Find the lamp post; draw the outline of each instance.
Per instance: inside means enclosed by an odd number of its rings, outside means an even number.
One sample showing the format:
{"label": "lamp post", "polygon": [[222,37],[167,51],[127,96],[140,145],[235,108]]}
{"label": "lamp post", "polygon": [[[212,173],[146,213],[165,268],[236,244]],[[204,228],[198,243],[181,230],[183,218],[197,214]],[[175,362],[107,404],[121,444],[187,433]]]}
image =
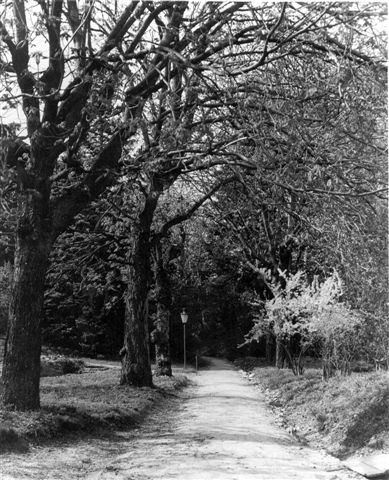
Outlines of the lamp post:
{"label": "lamp post", "polygon": [[186,368],[186,329],[185,329],[187,321],[188,321],[188,315],[184,307],[181,313],[181,318],[183,325],[183,329],[184,347],[184,371]]}

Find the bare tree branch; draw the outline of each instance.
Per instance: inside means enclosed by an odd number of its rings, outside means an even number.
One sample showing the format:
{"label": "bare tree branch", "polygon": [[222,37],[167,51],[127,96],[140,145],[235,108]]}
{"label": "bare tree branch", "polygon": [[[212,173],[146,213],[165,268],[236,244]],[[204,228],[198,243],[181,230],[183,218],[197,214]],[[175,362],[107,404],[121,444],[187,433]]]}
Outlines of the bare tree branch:
{"label": "bare tree branch", "polygon": [[235,174],[221,181],[214,185],[210,191],[194,203],[190,208],[171,219],[165,223],[159,231],[157,235],[160,237],[165,237],[170,229],[174,226],[188,219],[209,199],[223,186],[236,180],[237,178]]}

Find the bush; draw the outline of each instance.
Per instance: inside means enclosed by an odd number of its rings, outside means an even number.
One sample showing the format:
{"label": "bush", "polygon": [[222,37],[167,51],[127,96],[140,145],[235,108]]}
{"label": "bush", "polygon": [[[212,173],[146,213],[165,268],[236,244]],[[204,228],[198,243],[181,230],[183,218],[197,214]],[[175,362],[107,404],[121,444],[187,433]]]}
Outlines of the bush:
{"label": "bush", "polygon": [[77,373],[81,373],[85,366],[84,362],[80,360],[68,358],[66,357],[59,356],[52,358],[45,358],[45,357],[41,359],[41,377],[58,376],[68,374]]}
{"label": "bush", "polygon": [[342,294],[342,288],[340,280],[336,272],[320,284],[317,278],[309,284],[303,272],[299,271],[293,275],[280,274],[286,283],[282,288],[280,284],[273,284],[274,299],[264,301],[261,313],[256,316],[254,326],[248,336],[249,341],[268,335],[274,335],[278,342],[283,346],[294,374],[298,375],[303,373],[303,357],[308,349],[316,349],[322,360],[324,378],[329,378],[337,371],[349,374],[351,362],[355,357],[359,347],[358,340],[358,333],[361,328],[363,321],[360,314],[339,301]]}

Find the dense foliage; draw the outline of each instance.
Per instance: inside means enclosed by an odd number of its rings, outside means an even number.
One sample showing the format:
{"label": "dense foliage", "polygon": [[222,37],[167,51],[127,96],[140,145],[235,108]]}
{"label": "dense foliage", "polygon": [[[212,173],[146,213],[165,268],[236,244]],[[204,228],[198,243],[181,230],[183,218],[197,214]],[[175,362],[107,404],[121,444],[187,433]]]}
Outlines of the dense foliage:
{"label": "dense foliage", "polygon": [[68,349],[72,351],[90,355],[103,354],[117,356],[123,342],[125,274],[125,254],[128,241],[123,234],[124,228],[122,222],[117,222],[115,212],[110,210],[106,200],[97,205],[92,206],[85,214],[78,217],[72,229],[61,236],[51,256],[51,266],[48,273],[45,295],[45,316],[43,325],[45,341],[59,347]]}

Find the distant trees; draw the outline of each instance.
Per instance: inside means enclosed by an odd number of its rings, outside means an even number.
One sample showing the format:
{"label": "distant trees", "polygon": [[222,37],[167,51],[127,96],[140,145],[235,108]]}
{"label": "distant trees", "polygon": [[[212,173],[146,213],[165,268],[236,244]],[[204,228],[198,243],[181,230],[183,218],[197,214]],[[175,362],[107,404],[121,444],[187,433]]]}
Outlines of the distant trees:
{"label": "distant trees", "polygon": [[[344,294],[354,308],[371,305],[369,297],[378,305],[383,305],[387,283],[383,270],[387,264],[387,220],[381,215],[386,209],[386,131],[385,97],[386,81],[379,63],[366,61],[367,57],[351,47],[351,42],[361,42],[344,27],[339,32],[338,40],[321,47],[331,55],[317,56],[314,51],[320,46],[309,41],[299,45],[293,53],[304,51],[304,55],[285,56],[271,68],[249,74],[241,88],[244,101],[236,104],[236,122],[249,139],[238,149],[241,157],[257,166],[251,173],[240,175],[241,186],[218,198],[209,210],[209,218],[225,247],[244,269],[250,269],[258,277],[254,291],[265,301],[273,297],[272,280],[284,284],[283,274],[293,274],[302,268],[312,280],[315,274],[325,279],[335,267],[347,281]],[[372,40],[370,54],[379,59],[381,44]],[[338,49],[340,40],[348,46],[342,55]],[[376,238],[378,249],[369,242]],[[353,254],[357,251],[361,256],[358,261]],[[377,322],[384,326],[384,316]],[[361,267],[366,274],[356,273]]]}
{"label": "distant trees", "polygon": [[73,226],[59,237],[51,254],[45,290],[43,329],[44,341],[50,344],[88,355],[102,354],[116,356],[121,348],[123,340],[125,276],[126,253],[128,242],[125,225],[126,219],[119,216],[110,202],[115,196],[112,192],[92,205],[76,218]]}

